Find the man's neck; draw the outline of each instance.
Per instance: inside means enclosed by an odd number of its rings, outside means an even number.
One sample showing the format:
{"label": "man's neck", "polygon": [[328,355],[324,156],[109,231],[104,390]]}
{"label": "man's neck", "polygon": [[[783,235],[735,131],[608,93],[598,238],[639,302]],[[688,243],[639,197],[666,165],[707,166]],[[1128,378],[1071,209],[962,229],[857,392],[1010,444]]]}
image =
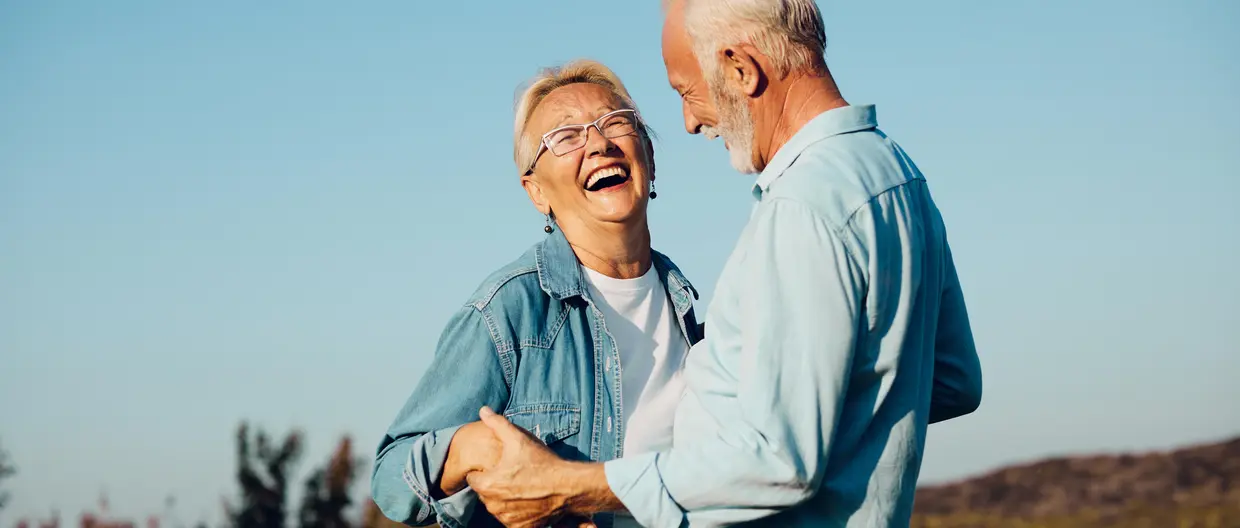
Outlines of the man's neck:
{"label": "man's neck", "polygon": [[765,140],[759,144],[759,155],[764,168],[784,145],[802,128],[817,116],[832,109],[848,106],[848,102],[842,96],[830,73],[825,70],[821,73],[794,73],[782,80],[782,101],[769,113],[771,117],[767,122]]}
{"label": "man's neck", "polygon": [[644,275],[651,265],[650,233],[647,222],[643,221],[636,225],[609,224],[600,226],[581,224],[569,227],[564,233],[579,261],[587,268],[612,278],[631,279]]}

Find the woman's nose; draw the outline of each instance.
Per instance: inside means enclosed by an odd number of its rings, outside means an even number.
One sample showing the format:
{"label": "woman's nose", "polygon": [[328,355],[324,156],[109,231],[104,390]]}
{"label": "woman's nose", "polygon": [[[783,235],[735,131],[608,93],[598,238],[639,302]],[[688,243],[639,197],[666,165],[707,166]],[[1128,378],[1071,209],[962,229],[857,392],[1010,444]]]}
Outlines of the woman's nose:
{"label": "woman's nose", "polygon": [[614,142],[604,136],[597,127],[591,126],[586,129],[587,139],[586,141],[587,157],[602,155],[609,153],[617,148]]}

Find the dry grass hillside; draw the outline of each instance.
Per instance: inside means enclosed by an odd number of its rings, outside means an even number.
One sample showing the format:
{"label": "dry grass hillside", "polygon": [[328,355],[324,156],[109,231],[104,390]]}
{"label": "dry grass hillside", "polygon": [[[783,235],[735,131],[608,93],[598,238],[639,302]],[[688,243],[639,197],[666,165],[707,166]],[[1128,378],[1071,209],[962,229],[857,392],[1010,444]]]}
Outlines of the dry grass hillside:
{"label": "dry grass hillside", "polygon": [[1006,467],[984,475],[955,483],[925,487],[918,490],[912,528],[1032,527],[1233,528],[1240,527],[1240,442],[1239,438],[1166,452],[1054,458],[1025,465]]}

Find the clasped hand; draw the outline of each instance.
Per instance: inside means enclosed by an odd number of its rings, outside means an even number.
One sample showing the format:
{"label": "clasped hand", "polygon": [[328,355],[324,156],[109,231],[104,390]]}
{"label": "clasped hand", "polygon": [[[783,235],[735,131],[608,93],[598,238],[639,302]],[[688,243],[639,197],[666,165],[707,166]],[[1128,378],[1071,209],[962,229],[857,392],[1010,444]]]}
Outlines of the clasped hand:
{"label": "clasped hand", "polygon": [[463,426],[456,434],[467,435],[464,442],[454,442],[449,454],[449,465],[465,468],[464,481],[442,482],[441,486],[447,495],[462,490],[466,484],[474,491],[490,513],[508,528],[541,528],[549,526],[578,528],[595,527],[588,519],[572,514],[569,509],[569,498],[556,489],[557,470],[570,463],[560,458],[538,439],[487,407],[483,407],[480,412],[481,421]]}

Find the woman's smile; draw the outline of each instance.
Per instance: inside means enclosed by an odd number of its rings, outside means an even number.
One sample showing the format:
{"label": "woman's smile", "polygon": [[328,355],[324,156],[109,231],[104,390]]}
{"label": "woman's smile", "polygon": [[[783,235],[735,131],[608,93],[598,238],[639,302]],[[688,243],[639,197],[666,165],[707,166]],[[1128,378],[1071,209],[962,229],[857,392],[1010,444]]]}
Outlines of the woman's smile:
{"label": "woman's smile", "polygon": [[612,192],[622,189],[625,184],[631,181],[628,169],[622,165],[615,164],[595,169],[586,180],[585,189],[589,192]]}

